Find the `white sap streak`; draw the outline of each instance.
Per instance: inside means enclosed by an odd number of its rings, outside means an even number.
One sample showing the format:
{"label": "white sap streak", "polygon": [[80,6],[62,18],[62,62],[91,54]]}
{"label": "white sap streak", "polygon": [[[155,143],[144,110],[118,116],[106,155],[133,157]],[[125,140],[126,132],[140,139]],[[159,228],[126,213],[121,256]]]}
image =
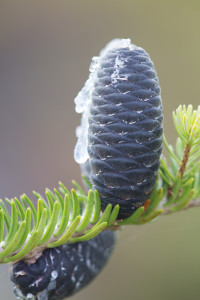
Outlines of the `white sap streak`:
{"label": "white sap streak", "polygon": [[75,109],[77,113],[82,113],[81,125],[77,127],[76,131],[76,135],[78,139],[74,150],[74,158],[77,163],[82,164],[86,162],[88,158],[89,158],[87,149],[88,145],[88,128],[89,126],[88,121],[90,106],[92,99],[92,94],[94,87],[94,81],[96,76],[96,72],[95,72],[99,64],[99,59],[98,57],[94,57],[90,66],[90,72],[89,78],[82,89],[74,100],[75,104]]}
{"label": "white sap streak", "polygon": [[124,66],[124,61],[122,58],[121,60],[119,56],[117,56],[115,60],[114,71],[111,75],[111,79],[113,84],[118,83],[116,82],[120,79],[121,80],[127,80],[127,79],[123,77],[124,78],[120,78],[119,73],[120,69]]}
{"label": "white sap streak", "polygon": [[[99,57],[93,57],[92,62],[89,69],[90,73],[89,78],[82,89],[74,100],[75,104],[75,108],[76,112],[82,114],[81,125],[77,127],[76,131],[76,135],[78,139],[74,151],[74,158],[77,163],[82,164],[86,162],[89,158],[88,151],[88,130],[89,126],[88,121],[90,111],[90,107],[92,100],[92,95],[94,88],[94,82],[96,78],[97,70],[100,64],[101,58],[109,51],[113,49],[122,48],[129,48],[130,50],[134,50],[135,45],[131,44],[131,39],[114,39],[106,45],[104,49],[100,53]],[[114,72],[111,77],[114,84],[116,80],[119,77],[119,69],[123,66],[123,62],[117,56],[115,63],[116,68]]]}

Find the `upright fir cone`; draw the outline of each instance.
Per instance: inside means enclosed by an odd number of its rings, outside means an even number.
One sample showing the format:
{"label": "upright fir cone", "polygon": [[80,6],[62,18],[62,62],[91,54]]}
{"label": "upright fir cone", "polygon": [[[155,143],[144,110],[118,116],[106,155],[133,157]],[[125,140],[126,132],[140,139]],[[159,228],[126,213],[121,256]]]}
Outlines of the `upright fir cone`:
{"label": "upright fir cone", "polygon": [[162,148],[162,137],[163,129],[162,125],[163,117],[159,83],[157,75],[152,62],[149,56],[145,50],[132,44],[129,39],[117,39],[110,42],[100,53],[100,57],[94,57],[90,69],[90,75],[83,88],[79,93],[75,100],[77,113],[82,113],[82,119],[81,124],[77,129],[77,134],[78,140],[75,149],[75,159],[81,166],[84,173],[90,180],[94,188],[99,192],[103,210],[110,202],[113,206],[119,204],[120,208],[118,219],[122,219],[129,216],[148,199],[155,184]]}

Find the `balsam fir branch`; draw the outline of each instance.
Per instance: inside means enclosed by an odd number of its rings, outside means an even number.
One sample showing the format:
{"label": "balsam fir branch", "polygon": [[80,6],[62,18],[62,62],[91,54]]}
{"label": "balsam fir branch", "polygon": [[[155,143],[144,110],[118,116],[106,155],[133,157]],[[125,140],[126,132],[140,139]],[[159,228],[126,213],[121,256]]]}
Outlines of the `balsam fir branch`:
{"label": "balsam fir branch", "polygon": [[199,148],[200,142],[200,105],[195,111],[191,104],[187,107],[181,104],[173,114],[174,123],[178,136],[175,149],[167,142],[166,138],[164,138],[164,142],[169,154],[170,165],[165,157],[162,158],[159,173],[161,177],[161,184],[164,190],[164,199],[162,203],[165,214],[171,212],[183,209],[187,207],[196,206],[198,202],[194,202],[200,195],[200,160],[199,162],[200,154]]}
{"label": "balsam fir branch", "polygon": [[[35,208],[28,196],[24,194],[19,198],[0,200],[0,263],[6,263],[16,261],[22,259],[37,259],[45,248],[53,248],[68,243],[72,243],[86,241],[91,239],[97,235],[103,230],[108,229],[117,229],[123,225],[138,225],[148,223],[156,219],[161,213],[166,214],[187,208],[200,205],[200,167],[199,160],[200,154],[199,150],[200,136],[200,107],[194,111],[191,105],[187,107],[181,105],[173,115],[175,127],[179,136],[176,143],[176,151],[167,142],[165,137],[164,142],[168,151],[171,164],[168,163],[164,156],[161,160],[161,164],[159,172],[160,175],[149,199],[129,217],[123,220],[116,220],[119,212],[119,204],[112,208],[112,204],[108,204],[104,212],[101,212],[101,201],[97,190],[89,189],[87,195],[84,191],[74,180],[73,183],[76,189],[72,189],[71,194],[63,183],[59,182],[59,190],[55,189],[53,193],[50,189],[46,189],[46,201],[40,193],[32,192],[37,199],[37,208]],[[91,185],[87,178],[83,176],[84,180],[90,189]],[[8,211],[5,202],[11,206],[11,215]]]}
{"label": "balsam fir branch", "polygon": [[97,191],[92,191],[91,188],[86,196],[76,182],[75,184],[78,188],[77,192],[72,189],[71,194],[64,185],[60,181],[59,186],[59,191],[55,189],[54,193],[48,189],[46,191],[47,202],[39,193],[33,192],[38,199],[37,204],[37,210],[33,205],[31,200],[24,193],[19,199],[15,198],[11,200],[5,199],[7,203],[11,206],[11,216],[9,213],[3,201],[0,202],[0,239],[0,263],[6,263],[22,259],[37,258],[45,248],[50,248],[57,247],[66,243],[72,243],[86,241],[93,238],[108,226],[112,225],[118,214],[119,208],[117,205],[112,211],[112,206],[109,204],[100,217],[101,209],[101,205],[99,196]]}
{"label": "balsam fir branch", "polygon": [[75,181],[74,183],[78,191],[72,190],[71,194],[66,188],[63,183],[59,182],[59,191],[55,189],[54,193],[46,188],[46,196],[48,203],[39,193],[32,192],[38,198],[37,209],[33,205],[31,200],[24,194],[20,197],[20,201],[16,198],[10,200],[6,198],[6,202],[11,206],[11,216],[9,213],[3,201],[0,202],[0,221],[1,225],[0,230],[1,241],[0,256],[0,263],[7,263],[23,259],[27,260],[29,259],[36,260],[45,248],[51,248],[60,246],[66,243],[75,243],[89,240],[93,238],[105,229],[118,229],[119,226],[127,224],[142,224],[150,221],[160,214],[163,210],[155,210],[162,198],[162,189],[152,193],[151,204],[144,212],[145,207],[141,207],[128,218],[123,221],[116,221],[119,211],[119,204],[112,209],[112,205],[108,204],[104,212],[101,212],[101,204],[98,192],[90,189],[86,195],[80,186]]}
{"label": "balsam fir branch", "polygon": [[125,225],[141,225],[154,221],[162,214],[167,214],[200,205],[200,107],[195,111],[192,106],[180,106],[173,114],[174,123],[178,136],[175,149],[164,139],[164,143],[168,152],[168,159],[162,156],[163,124],[162,103],[158,78],[153,63],[145,50],[131,43],[130,39],[114,39],[103,49],[98,57],[94,57],[91,65],[89,78],[75,100],[77,113],[82,113],[81,125],[77,129],[77,144],[75,148],[75,160],[80,164],[84,175],[83,178],[88,188],[87,194],[77,182],[73,181],[74,188],[70,193],[63,183],[59,182],[59,188],[53,191],[46,189],[46,197],[34,191],[33,196],[37,199],[37,208],[26,194],[19,198],[0,200],[0,263],[12,263],[11,280],[14,286],[14,293],[18,299],[41,300],[62,299],[73,294],[89,283],[100,271],[106,263],[115,244],[115,231]]}

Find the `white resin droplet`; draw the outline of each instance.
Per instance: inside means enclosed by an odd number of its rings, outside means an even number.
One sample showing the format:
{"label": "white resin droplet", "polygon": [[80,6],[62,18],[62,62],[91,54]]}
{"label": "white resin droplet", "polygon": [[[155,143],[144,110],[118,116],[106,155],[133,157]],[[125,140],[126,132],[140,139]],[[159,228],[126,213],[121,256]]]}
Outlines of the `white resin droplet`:
{"label": "white resin droplet", "polygon": [[34,299],[34,295],[30,293],[28,293],[26,297],[27,299],[28,300],[33,300]]}
{"label": "white resin droplet", "polygon": [[55,270],[51,272],[51,276],[53,280],[57,278],[58,276],[58,272]]}
{"label": "white resin droplet", "polygon": [[[90,73],[89,78],[85,83],[84,87],[82,89],[74,100],[75,104],[75,109],[77,113],[82,113],[81,125],[77,127],[76,131],[76,135],[78,139],[74,151],[74,158],[77,163],[82,164],[86,162],[89,158],[88,151],[88,129],[89,127],[88,120],[90,112],[90,107],[92,100],[92,95],[94,88],[94,82],[96,78],[96,73],[98,68],[100,64],[101,58],[109,51],[116,48],[129,48],[130,50],[134,50],[135,45],[131,44],[131,39],[114,39],[106,45],[104,49],[101,50],[99,57],[96,56],[92,58],[92,61],[89,69]],[[112,83],[115,83],[117,79],[126,80],[126,78],[119,78],[119,68],[123,65],[124,61],[120,60],[118,56],[115,62],[116,69],[112,75]]]}

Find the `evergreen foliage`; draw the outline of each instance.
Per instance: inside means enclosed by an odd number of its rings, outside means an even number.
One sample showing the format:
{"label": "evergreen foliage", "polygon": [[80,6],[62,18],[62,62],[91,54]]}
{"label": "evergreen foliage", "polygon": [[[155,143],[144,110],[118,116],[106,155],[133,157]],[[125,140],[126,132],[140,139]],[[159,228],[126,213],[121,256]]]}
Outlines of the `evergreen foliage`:
{"label": "evergreen foliage", "polygon": [[[102,230],[109,229],[117,230],[121,225],[139,225],[148,223],[158,218],[159,215],[166,214],[194,206],[199,206],[200,186],[200,153],[199,149],[200,139],[200,105],[196,111],[190,104],[188,107],[180,105],[173,114],[174,123],[178,136],[175,148],[169,145],[164,136],[164,143],[169,155],[169,163],[166,157],[162,157],[157,181],[149,199],[145,202],[144,206],[140,207],[129,217],[123,220],[117,220],[119,209],[119,204],[114,207],[109,203],[103,213],[101,210],[101,201],[97,190],[93,190],[91,185],[87,178],[83,178],[89,189],[87,195],[83,190],[74,180],[73,183],[75,188],[70,193],[63,183],[59,182],[59,188],[53,191],[46,189],[46,198],[35,192],[32,193],[37,199],[37,209],[33,204],[31,200],[25,193],[19,198],[0,200],[0,263],[7,263],[29,258],[36,257],[46,248],[56,247],[68,243],[87,241],[98,235]],[[8,206],[10,206],[11,214],[9,211]]]}

